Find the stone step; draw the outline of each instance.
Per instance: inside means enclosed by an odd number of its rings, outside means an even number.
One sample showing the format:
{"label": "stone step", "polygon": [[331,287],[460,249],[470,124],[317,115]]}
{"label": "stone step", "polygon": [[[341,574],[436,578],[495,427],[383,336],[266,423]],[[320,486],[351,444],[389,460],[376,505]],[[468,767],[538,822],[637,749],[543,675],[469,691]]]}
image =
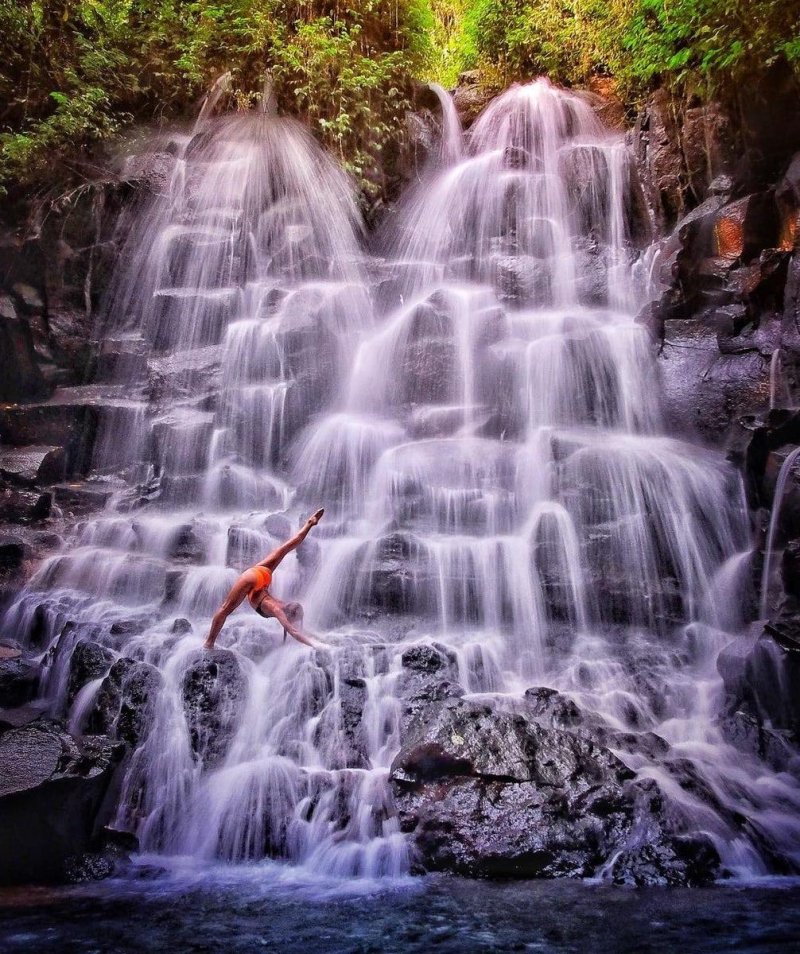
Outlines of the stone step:
{"label": "stone step", "polygon": [[0,448],[0,476],[6,480],[19,484],[32,485],[39,483],[52,483],[64,478],[65,458],[63,447],[52,445],[31,445],[29,446]]}
{"label": "stone step", "polygon": [[148,346],[140,336],[131,338],[107,339],[102,343],[98,357],[95,378],[99,382],[123,382],[138,381],[145,382],[147,371],[147,360]]}
{"label": "stone step", "polygon": [[61,507],[74,513],[84,513],[103,509],[112,495],[119,487],[109,482],[76,481],[55,484],[52,489],[56,503]]}
{"label": "stone step", "polygon": [[126,415],[130,415],[132,426],[142,407],[136,391],[129,386],[85,385],[58,389],[48,400],[23,404],[0,404],[0,442],[17,447],[45,445],[63,447],[65,455],[65,473],[82,473],[89,466],[98,425],[102,413],[112,409],[117,413],[120,427]]}

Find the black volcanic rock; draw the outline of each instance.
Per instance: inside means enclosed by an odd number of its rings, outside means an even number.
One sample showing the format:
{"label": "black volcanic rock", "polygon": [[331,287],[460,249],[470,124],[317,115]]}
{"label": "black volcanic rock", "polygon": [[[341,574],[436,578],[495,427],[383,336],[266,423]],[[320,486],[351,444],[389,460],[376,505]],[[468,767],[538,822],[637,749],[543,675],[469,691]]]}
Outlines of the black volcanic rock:
{"label": "black volcanic rock", "polygon": [[414,728],[423,724],[430,709],[447,699],[457,699],[464,695],[464,688],[458,684],[456,656],[445,647],[437,643],[429,644],[421,643],[408,648],[402,655],[402,672],[399,678],[396,691],[402,702],[401,723],[405,736]]}
{"label": "black volcanic rock", "polygon": [[39,678],[38,667],[28,658],[24,654],[12,655],[8,652],[4,652],[0,657],[0,707],[7,708],[13,708],[23,705],[31,700],[35,694]]}
{"label": "black volcanic rock", "polygon": [[9,730],[0,739],[0,884],[18,884],[34,882],[57,882],[66,879],[72,860],[92,848],[100,828],[113,807],[105,798],[125,747],[100,737],[89,737],[78,743],[53,723],[39,721],[22,728]]}
{"label": "black volcanic rock", "polygon": [[104,679],[88,721],[87,731],[109,735],[136,746],[145,738],[152,728],[153,712],[158,693],[163,685],[163,678],[157,668],[144,662],[123,658],[115,662]]}
{"label": "black volcanic rock", "polygon": [[[712,880],[720,860],[707,840],[681,837],[670,825],[665,798],[654,782],[637,782],[632,771],[607,749],[574,732],[551,728],[501,705],[450,698],[433,710],[406,742],[392,765],[391,780],[402,829],[411,833],[419,869],[444,870],[472,876],[521,877],[589,877],[609,865],[614,881],[634,884],[700,884]],[[540,701],[534,697],[530,703],[537,710]]]}
{"label": "black volcanic rock", "polygon": [[108,672],[117,656],[113,651],[90,640],[80,639],[76,643],[70,658],[68,683],[67,688],[67,706],[71,705],[79,691],[88,683],[103,676]]}
{"label": "black volcanic rock", "polygon": [[189,659],[181,684],[184,713],[189,729],[191,745],[194,756],[208,768],[218,765],[225,756],[239,723],[246,700],[246,682],[236,655],[229,650],[215,649],[209,651],[200,650]]}

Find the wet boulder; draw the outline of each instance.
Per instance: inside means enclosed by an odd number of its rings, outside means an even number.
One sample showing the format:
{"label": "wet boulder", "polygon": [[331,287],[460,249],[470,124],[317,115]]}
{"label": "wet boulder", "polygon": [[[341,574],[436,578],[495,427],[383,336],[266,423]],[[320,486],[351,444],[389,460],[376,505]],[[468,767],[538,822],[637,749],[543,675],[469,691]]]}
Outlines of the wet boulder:
{"label": "wet boulder", "polygon": [[139,745],[149,733],[152,727],[155,704],[163,683],[163,678],[157,668],[147,663],[130,659],[125,657],[115,662],[104,679],[87,723],[87,732],[107,735],[135,746]]}
{"label": "wet boulder", "polygon": [[202,471],[207,462],[209,448],[213,432],[213,414],[205,411],[182,409],[178,412],[174,412],[163,416],[154,423],[152,431],[155,453],[160,469],[171,474],[185,474],[189,475]]}
{"label": "wet boulder", "polygon": [[78,693],[87,683],[105,676],[114,662],[116,655],[112,650],[95,642],[85,639],[79,639],[75,645],[70,658],[67,688],[67,706],[71,705]]}
{"label": "wet boulder", "polygon": [[191,563],[201,563],[205,560],[206,554],[207,541],[201,529],[195,524],[184,524],[177,529],[169,544],[169,555],[171,559],[182,562]]}
{"label": "wet boulder", "polygon": [[331,700],[322,713],[315,735],[315,744],[325,753],[327,765],[333,768],[353,768],[364,769],[369,767],[367,729],[363,722],[364,712],[368,698],[367,684],[363,678],[357,676],[341,677],[338,686],[338,697]]}
{"label": "wet boulder", "polygon": [[18,537],[14,536],[6,536],[0,536],[0,571],[7,570],[16,570],[20,568],[26,559],[30,558],[30,548],[26,542]]}
{"label": "wet boulder", "polygon": [[752,650],[754,643],[752,635],[744,635],[733,640],[720,651],[716,661],[716,668],[723,681],[726,692],[731,699],[741,699],[744,683],[744,678],[748,655]]}
{"label": "wet boulder", "polygon": [[720,718],[719,725],[724,738],[732,745],[742,751],[756,756],[777,771],[790,771],[797,758],[797,749],[795,741],[791,735],[778,729],[773,729],[746,709],[734,707]]}
{"label": "wet boulder", "polygon": [[613,859],[610,869],[611,878],[615,884],[639,887],[650,886],[700,886],[710,884],[719,874],[720,859],[714,844],[708,836],[700,834],[686,834],[670,832],[668,820],[669,809],[662,792],[653,780],[644,780],[633,783],[628,792],[634,791],[632,835],[619,853]]}
{"label": "wet boulder", "polygon": [[[142,338],[124,338],[120,339],[106,338],[100,345],[96,359],[95,382],[110,383],[115,381],[142,382],[146,379],[148,368],[146,346]],[[151,390],[155,392],[155,386],[151,383]]]}
{"label": "wet boulder", "polygon": [[177,161],[176,155],[167,149],[160,151],[150,151],[126,157],[121,174],[125,181],[133,183],[139,188],[149,191],[156,195],[167,194]]}
{"label": "wet boulder", "polygon": [[19,884],[35,882],[57,882],[66,879],[71,860],[92,848],[114,805],[106,798],[125,747],[100,737],[91,737],[78,742],[53,723],[41,721],[7,732],[0,737],[0,838],[0,884]]}
{"label": "wet boulder", "polygon": [[747,657],[743,679],[743,696],[745,702],[761,722],[769,723],[772,727],[793,733],[800,740],[800,612],[784,612],[765,626],[765,630]]}
{"label": "wet boulder", "polygon": [[459,383],[456,379],[458,360],[455,342],[450,338],[429,338],[409,342],[404,351],[399,371],[400,385],[400,400],[404,403],[412,404],[423,403],[446,403],[455,401],[458,395]]}
{"label": "wet boulder", "polygon": [[31,490],[18,490],[7,487],[0,492],[0,520],[10,522],[30,522],[44,520],[50,516],[52,508],[52,494]]}
{"label": "wet boulder", "polygon": [[247,684],[237,656],[228,649],[200,650],[189,657],[181,685],[183,708],[189,732],[191,748],[195,758],[207,768],[213,767],[222,761],[239,726],[246,701]]}
{"label": "wet boulder", "polygon": [[604,306],[608,304],[609,281],[607,264],[597,248],[590,245],[584,241],[575,250],[576,262],[575,277],[577,298],[581,303],[590,306]]}
{"label": "wet boulder", "polygon": [[278,513],[267,515],[263,522],[263,527],[265,531],[273,537],[279,540],[283,540],[287,539],[291,536],[293,531],[291,522],[284,514]]}
{"label": "wet boulder", "polygon": [[[551,728],[499,703],[491,704],[450,698],[433,710],[406,742],[392,765],[390,777],[402,829],[411,834],[419,869],[447,871],[473,876],[514,877],[590,877],[623,856],[629,859],[614,875],[615,880],[637,884],[704,883],[713,877],[718,862],[707,844],[679,845],[671,828],[667,808],[658,788],[635,781],[633,772],[607,749],[574,732]],[[639,845],[659,846],[658,858],[636,855]]]}
{"label": "wet boulder", "polygon": [[446,647],[436,643],[431,644],[421,643],[410,647],[402,654],[402,665],[405,670],[418,673],[437,673],[453,675],[456,662],[454,653]]}
{"label": "wet boulder", "polygon": [[517,305],[546,305],[551,298],[553,277],[549,263],[532,256],[520,255],[499,255],[492,258],[491,265],[492,279],[496,282],[501,302]]}
{"label": "wet boulder", "polygon": [[456,699],[464,695],[464,688],[458,684],[457,659],[452,651],[437,643],[420,643],[410,647],[402,654],[402,671],[397,684],[397,692],[402,702],[401,724],[404,736],[413,731],[412,727],[420,725],[429,709],[447,699]]}
{"label": "wet boulder", "polygon": [[720,354],[716,329],[701,317],[693,319],[672,319],[665,321],[664,343],[659,356],[659,369],[665,392],[665,404],[671,428],[683,433],[699,433],[704,437],[716,442],[727,432],[734,418],[754,409],[769,406],[769,360],[755,349],[743,353]]}
{"label": "wet boulder", "polygon": [[[419,586],[415,577],[414,566],[418,561],[419,543],[413,535],[399,532],[386,535],[374,543],[365,545],[359,552],[359,558],[354,564],[347,587],[343,588],[342,615],[351,618],[354,614],[375,609],[402,612],[413,607],[413,601],[419,598]],[[356,573],[361,575],[360,581]]]}
{"label": "wet boulder", "polygon": [[53,483],[64,477],[64,453],[61,447],[45,445],[35,445],[26,447],[15,447],[0,449],[0,476],[11,482],[24,485],[33,485],[37,483]]}
{"label": "wet boulder", "polygon": [[0,646],[0,707],[7,708],[16,708],[30,701],[35,695],[39,679],[38,667],[21,650],[5,646]]}
{"label": "wet boulder", "polygon": [[524,699],[531,717],[537,721],[552,728],[574,730],[585,725],[589,721],[584,713],[573,700],[554,689],[547,687],[531,687],[524,692]]}

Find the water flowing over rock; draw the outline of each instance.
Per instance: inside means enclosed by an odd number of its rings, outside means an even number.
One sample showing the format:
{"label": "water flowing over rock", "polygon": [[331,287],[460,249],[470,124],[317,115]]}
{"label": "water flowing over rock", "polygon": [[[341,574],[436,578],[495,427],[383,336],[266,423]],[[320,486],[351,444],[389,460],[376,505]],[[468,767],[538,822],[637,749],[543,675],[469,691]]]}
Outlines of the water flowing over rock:
{"label": "water flowing over rock", "polygon": [[[670,435],[662,407],[662,373],[649,332],[663,324],[669,347],[706,347],[709,332],[686,327],[675,287],[656,306],[649,218],[633,158],[621,134],[605,129],[587,99],[539,81],[499,95],[463,133],[446,92],[436,89],[445,141],[369,249],[348,181],[298,124],[263,113],[199,119],[196,128],[127,161],[129,171],[156,183],[121,215],[114,241],[121,253],[97,327],[102,338],[93,384],[59,390],[35,405],[0,409],[0,422],[21,444],[65,447],[68,473],[90,473],[105,510],[76,519],[66,544],[46,560],[3,615],[3,632],[42,654],[42,699],[77,734],[99,732],[128,743],[113,825],[134,833],[145,851],[233,861],[280,857],[327,876],[395,876],[421,865],[483,875],[590,876],[634,884],[697,884],[721,874],[795,870],[800,860],[800,791],[791,775],[732,745],[718,660],[750,611],[740,573],[750,555],[746,491],[736,471],[720,454]],[[721,213],[728,225],[716,232],[748,249],[778,200],[728,207],[722,193],[657,254],[677,274],[711,258],[699,290],[715,313],[731,360],[745,361],[762,383],[765,341],[749,342],[744,299],[769,298],[781,263],[770,257],[747,263],[706,251]],[[306,624],[326,645],[309,652],[244,606],[230,618],[213,653],[198,649],[212,616],[234,579],[322,504],[327,513],[312,537],[275,573],[275,594],[304,603]],[[58,483],[54,502],[86,515],[79,489]],[[635,320],[647,300],[649,323]]]}

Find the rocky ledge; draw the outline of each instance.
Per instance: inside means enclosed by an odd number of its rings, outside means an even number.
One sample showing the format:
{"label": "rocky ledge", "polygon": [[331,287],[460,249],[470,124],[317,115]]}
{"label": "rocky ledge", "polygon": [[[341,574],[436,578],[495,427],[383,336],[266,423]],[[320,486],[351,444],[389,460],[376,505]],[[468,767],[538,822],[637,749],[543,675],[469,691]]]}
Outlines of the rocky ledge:
{"label": "rocky ledge", "polygon": [[445,648],[426,645],[409,649],[403,657],[405,710],[403,745],[391,768],[391,782],[401,826],[412,837],[417,871],[448,871],[474,877],[610,877],[615,883],[637,885],[701,885],[711,882],[719,871],[719,857],[709,838],[682,833],[679,813],[653,779],[639,779],[608,747],[669,750],[666,742],[649,734],[617,737],[566,697],[542,686],[529,689],[521,701],[502,697],[465,698],[451,680]]}
{"label": "rocky ledge", "polygon": [[65,732],[57,722],[39,720],[28,725],[10,729],[0,737],[0,883],[44,882],[78,878],[85,873],[109,874],[108,862],[103,859],[103,826],[110,816],[114,802],[111,784],[125,747],[101,737],[87,737],[77,740]]}

